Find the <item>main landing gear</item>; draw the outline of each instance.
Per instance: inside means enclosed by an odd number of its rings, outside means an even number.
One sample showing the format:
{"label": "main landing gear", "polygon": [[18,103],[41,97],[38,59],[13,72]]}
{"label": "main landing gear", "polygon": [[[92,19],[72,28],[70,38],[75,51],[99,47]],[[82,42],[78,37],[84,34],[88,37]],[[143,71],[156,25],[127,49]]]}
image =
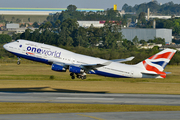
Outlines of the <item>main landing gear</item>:
{"label": "main landing gear", "polygon": [[82,79],[86,79],[86,73],[85,72],[80,74],[74,73],[70,73],[71,78],[74,79],[75,79],[75,74],[77,78]]}
{"label": "main landing gear", "polygon": [[17,65],[20,65],[20,60],[22,60],[18,57]]}

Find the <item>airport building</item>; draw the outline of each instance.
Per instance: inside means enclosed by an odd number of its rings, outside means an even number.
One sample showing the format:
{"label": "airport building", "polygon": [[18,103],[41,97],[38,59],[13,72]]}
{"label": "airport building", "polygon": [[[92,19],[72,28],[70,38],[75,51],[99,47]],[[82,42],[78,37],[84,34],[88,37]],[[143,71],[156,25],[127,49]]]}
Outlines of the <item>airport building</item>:
{"label": "airport building", "polygon": [[[67,8],[0,8],[0,15],[50,15],[54,14],[58,12],[61,12],[67,10]],[[84,11],[88,12],[91,11],[95,12],[100,11],[104,11],[104,9],[100,9],[84,8],[77,8],[77,11]]]}
{"label": "airport building", "polygon": [[[156,18],[161,19],[171,19],[172,17],[173,16],[148,16],[150,17],[146,16],[147,21],[149,17],[149,19],[154,19]],[[174,17],[178,17],[179,19],[180,16],[174,16]]]}
{"label": "airport building", "polygon": [[19,24],[15,23],[9,23],[7,24],[6,25],[6,29],[9,31],[13,31],[17,29],[19,29]]}
{"label": "airport building", "polygon": [[86,28],[91,26],[92,24],[94,28],[95,27],[99,28],[104,26],[105,20],[104,22],[102,21],[77,21],[79,25],[79,26],[84,27]]}
{"label": "airport building", "polygon": [[136,35],[139,41],[142,40],[148,41],[150,39],[154,39],[154,37],[159,38],[164,38],[165,40],[165,42],[167,42],[171,43],[172,41],[172,29],[161,29],[145,28],[122,28],[122,30],[121,31],[124,36],[124,38],[128,39],[126,40],[130,40],[132,41],[135,37]]}

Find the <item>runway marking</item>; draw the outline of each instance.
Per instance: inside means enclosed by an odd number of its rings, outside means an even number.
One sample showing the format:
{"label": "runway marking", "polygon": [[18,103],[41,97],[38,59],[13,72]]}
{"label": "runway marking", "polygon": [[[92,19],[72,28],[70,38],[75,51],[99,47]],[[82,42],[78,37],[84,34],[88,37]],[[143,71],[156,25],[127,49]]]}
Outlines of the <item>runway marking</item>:
{"label": "runway marking", "polygon": [[120,96],[126,96],[122,94],[81,94],[75,93],[77,94],[71,94],[69,95],[76,96],[108,96],[106,97],[111,96],[117,96],[115,97]]}
{"label": "runway marking", "polygon": [[106,119],[99,118],[92,116],[81,114],[77,114],[77,115],[90,118],[98,120],[104,120]]}
{"label": "runway marking", "polygon": [[68,99],[73,100],[114,100],[114,98],[85,98],[73,97],[74,98],[70,97],[59,97],[55,99],[65,100],[66,99],[70,100]]}

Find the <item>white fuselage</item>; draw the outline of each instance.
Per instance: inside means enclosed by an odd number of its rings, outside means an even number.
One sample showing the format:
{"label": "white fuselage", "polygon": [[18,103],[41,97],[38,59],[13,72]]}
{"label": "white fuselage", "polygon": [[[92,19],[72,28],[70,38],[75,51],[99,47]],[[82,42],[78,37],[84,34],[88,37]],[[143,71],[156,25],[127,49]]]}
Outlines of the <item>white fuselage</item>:
{"label": "white fuselage", "polygon": [[[3,47],[8,51],[20,57],[36,61],[45,63],[47,64],[55,62],[63,63],[68,64],[75,64],[73,65],[80,64],[102,64],[108,62],[108,60],[92,57],[75,53],[68,51],[64,49],[53,46],[35,42],[30,41],[26,40],[17,40],[19,41],[12,42],[4,45]],[[122,77],[133,78],[152,77],[148,75],[146,76],[141,73],[142,72],[146,70],[141,68],[135,65],[129,65],[116,62],[111,62],[109,65],[101,67],[98,67],[96,70],[92,70],[91,73],[95,72],[94,73],[96,74],[111,77]],[[152,78],[154,77],[153,75]]]}

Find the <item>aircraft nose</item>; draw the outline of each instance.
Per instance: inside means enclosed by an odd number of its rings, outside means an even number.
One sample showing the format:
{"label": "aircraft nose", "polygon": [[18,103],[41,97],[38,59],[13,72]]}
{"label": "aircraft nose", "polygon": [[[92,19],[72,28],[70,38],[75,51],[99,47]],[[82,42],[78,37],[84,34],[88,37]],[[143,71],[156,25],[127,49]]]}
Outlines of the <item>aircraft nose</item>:
{"label": "aircraft nose", "polygon": [[8,45],[6,43],[4,46],[3,44],[3,48],[7,50]]}

